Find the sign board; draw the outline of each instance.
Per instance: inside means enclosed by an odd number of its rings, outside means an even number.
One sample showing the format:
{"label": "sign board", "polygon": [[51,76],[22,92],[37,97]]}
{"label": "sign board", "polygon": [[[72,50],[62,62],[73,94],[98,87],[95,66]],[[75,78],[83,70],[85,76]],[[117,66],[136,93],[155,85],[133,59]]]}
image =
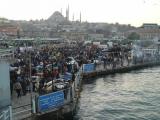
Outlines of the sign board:
{"label": "sign board", "polygon": [[56,108],[64,104],[64,92],[62,91],[58,91],[53,93],[52,93],[40,96],[39,95],[38,101],[39,107],[38,105],[39,109],[39,112],[44,112],[48,110]]}
{"label": "sign board", "polygon": [[99,45],[99,48],[104,49],[109,47],[106,45]]}
{"label": "sign board", "polygon": [[108,42],[106,43],[110,46],[108,47],[113,47],[113,42]]}
{"label": "sign board", "polygon": [[92,62],[92,64],[83,64],[83,72],[88,73],[89,72],[93,72],[95,68],[95,66]]}
{"label": "sign board", "polygon": [[100,42],[93,42],[93,45],[95,45],[99,46],[100,44]]}
{"label": "sign board", "polygon": [[9,64],[8,64],[4,62],[0,62],[0,109],[8,106],[11,105],[11,101],[10,88],[10,81],[9,68]]}
{"label": "sign board", "polygon": [[20,51],[23,52],[26,50],[26,51],[30,51],[34,48],[30,47],[20,47]]}

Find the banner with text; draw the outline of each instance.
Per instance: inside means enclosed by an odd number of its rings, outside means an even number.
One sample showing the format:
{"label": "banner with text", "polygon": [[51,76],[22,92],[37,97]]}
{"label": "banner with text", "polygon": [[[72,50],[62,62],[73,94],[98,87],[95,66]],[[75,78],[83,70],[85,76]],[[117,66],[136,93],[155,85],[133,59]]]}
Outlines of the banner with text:
{"label": "banner with text", "polygon": [[64,104],[64,92],[62,91],[58,91],[56,92],[44,95],[38,97],[38,105],[39,103],[38,108],[39,112],[44,112],[48,110],[56,108]]}
{"label": "banner with text", "polygon": [[93,72],[95,70],[95,66],[92,62],[91,64],[83,64],[83,71],[84,73]]}

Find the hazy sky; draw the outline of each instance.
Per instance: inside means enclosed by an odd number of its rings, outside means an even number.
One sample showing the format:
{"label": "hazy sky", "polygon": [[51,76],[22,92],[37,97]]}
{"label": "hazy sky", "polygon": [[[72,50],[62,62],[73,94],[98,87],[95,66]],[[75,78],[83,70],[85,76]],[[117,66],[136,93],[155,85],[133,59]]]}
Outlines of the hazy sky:
{"label": "hazy sky", "polygon": [[55,11],[60,11],[62,7],[62,12],[64,16],[65,14],[65,10],[69,3],[70,9],[70,20],[72,20],[73,12],[75,16],[75,20],[79,19],[80,10],[82,14],[82,21],[95,22],[100,22],[115,23],[117,22],[121,24],[130,24],[135,26],[139,26],[143,23],[156,23],[160,24],[160,0],[0,0],[0,17],[4,17],[10,19],[19,20],[42,19],[40,18],[46,19]]}

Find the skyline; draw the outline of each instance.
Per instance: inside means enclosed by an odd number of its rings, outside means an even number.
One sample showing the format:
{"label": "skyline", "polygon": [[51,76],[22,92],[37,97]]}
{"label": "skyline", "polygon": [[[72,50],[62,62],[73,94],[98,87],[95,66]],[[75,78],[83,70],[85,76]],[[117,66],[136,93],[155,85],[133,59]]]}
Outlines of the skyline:
{"label": "skyline", "polygon": [[90,0],[84,1],[86,0],[33,0],[0,0],[2,4],[0,8],[0,17],[3,17],[12,20],[35,20],[46,19],[52,15],[55,11],[57,11],[61,12],[61,8],[63,16],[65,16],[66,9],[69,4],[69,10],[70,14],[69,17],[71,21],[74,13],[74,20],[79,20],[80,14],[81,13],[82,22],[86,21],[89,22],[96,22],[113,23],[126,24],[130,24],[137,27],[142,25],[144,23],[155,23],[160,24],[160,16],[157,11],[160,11],[160,0],[118,0],[120,1],[114,0],[93,0],[95,1]]}

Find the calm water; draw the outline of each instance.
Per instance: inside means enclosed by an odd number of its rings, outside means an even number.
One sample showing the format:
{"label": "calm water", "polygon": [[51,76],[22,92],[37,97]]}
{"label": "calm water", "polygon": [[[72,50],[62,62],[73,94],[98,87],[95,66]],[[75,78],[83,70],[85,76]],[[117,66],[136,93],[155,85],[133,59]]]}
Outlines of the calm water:
{"label": "calm water", "polygon": [[91,80],[90,83],[84,84],[83,86],[83,90],[81,93],[81,95],[78,112],[75,117],[75,120],[160,120],[160,67],[155,67],[157,68],[152,68],[136,71],[135,71],[128,73],[111,75]]}

